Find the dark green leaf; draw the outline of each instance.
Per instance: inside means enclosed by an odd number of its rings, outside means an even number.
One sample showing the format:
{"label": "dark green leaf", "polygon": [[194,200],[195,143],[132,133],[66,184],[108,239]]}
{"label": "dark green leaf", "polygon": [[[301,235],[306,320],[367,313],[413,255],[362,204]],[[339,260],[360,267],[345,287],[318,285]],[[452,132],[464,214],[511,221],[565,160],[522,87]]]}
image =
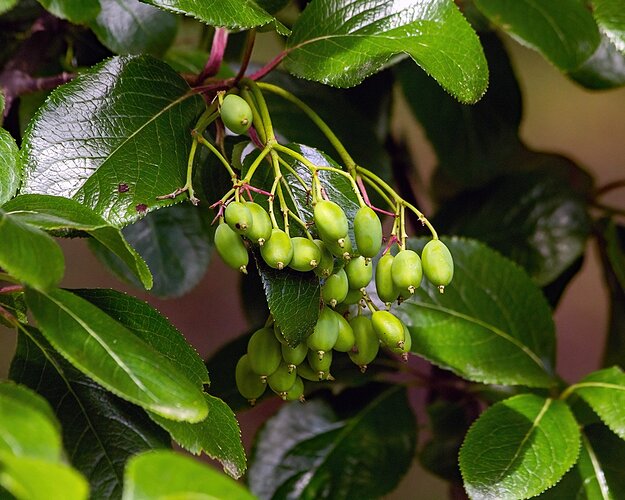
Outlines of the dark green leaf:
{"label": "dark green leaf", "polygon": [[610,296],[610,314],[608,334],[602,362],[603,366],[608,366],[617,364],[625,368],[625,227],[616,224],[613,220],[603,220],[598,223],[600,243],[598,247],[602,262],[605,281],[608,287]]}
{"label": "dark green leaf", "polygon": [[194,348],[189,344],[181,333],[162,315],[155,309],[145,302],[122,292],[106,289],[83,289],[81,290],[72,290],[72,292],[93,304],[127,328],[139,338],[168,359],[173,364],[183,370],[188,378],[196,384],[199,389],[210,382],[209,376],[203,361]]}
{"label": "dark green leaf", "polygon": [[0,382],[0,464],[4,455],[36,458],[52,462],[61,460],[62,451],[59,424],[47,403],[39,396],[27,388],[8,382]]}
{"label": "dark green leaf", "polygon": [[480,37],[490,66],[490,78],[488,91],[478,103],[470,106],[459,103],[436,84],[426,72],[405,61],[397,66],[397,74],[404,93],[412,111],[423,126],[437,154],[440,168],[455,181],[465,186],[476,186],[509,169],[511,165],[510,157],[516,154],[522,146],[518,137],[518,130],[522,114],[521,94],[507,55],[499,39],[493,33]]}
{"label": "dark green leaf", "polygon": [[591,373],[572,387],[593,409],[607,426],[619,436],[625,440],[625,374],[621,368],[615,366]]}
{"label": "dark green leaf", "polygon": [[43,6],[47,10],[57,17],[68,20],[74,23],[80,24],[94,19],[100,11],[100,0],[38,0]]}
{"label": "dark green leaf", "polygon": [[435,227],[444,233],[461,235],[478,239],[491,246],[524,267],[537,285],[544,286],[552,282],[583,254],[591,228],[586,199],[576,189],[569,179],[569,173],[547,163],[536,169],[515,173],[499,178],[478,192],[467,192],[446,203],[434,220]]}
{"label": "dark green leaf", "polygon": [[520,499],[532,497],[557,483],[564,474],[577,460],[580,443],[580,434],[578,426],[568,407],[563,401],[543,398],[532,394],[522,394],[498,403],[484,412],[468,432],[460,452],[459,460],[466,491],[472,499]]}
{"label": "dark green leaf", "polygon": [[167,51],[163,57],[163,60],[175,70],[182,73],[192,73],[199,74],[204,67],[209,57],[209,53],[207,51],[198,49],[173,46]]}
{"label": "dark green leaf", "polygon": [[0,263],[0,267],[19,280],[30,286],[40,289],[46,289],[58,285],[64,274],[65,266],[63,254],[57,243],[46,233],[28,224],[22,222],[15,217],[0,209]]}
{"label": "dark green leaf", "polygon": [[139,454],[129,462],[124,479],[124,500],[153,500],[165,498],[209,498],[235,500],[254,500],[253,496],[241,485],[210,467],[192,459],[172,452],[162,451]]}
{"label": "dark green leaf", "polygon": [[569,471],[557,485],[538,497],[542,500],[580,499],[599,500],[617,499],[625,496],[625,475],[623,475],[623,465],[625,461],[625,443],[617,437],[603,425],[592,425],[582,430],[582,445],[578,461],[575,467]]}
{"label": "dark green leaf", "polygon": [[191,141],[190,131],[196,118],[204,107],[202,98],[191,93],[185,81],[166,64],[147,56],[118,56],[103,62],[54,91],[32,121],[24,139],[24,179],[22,192],[48,194],[72,198],[89,207],[114,225],[126,225],[153,209],[173,204],[172,200],[156,200],[157,196],[168,194],[183,185]]}
{"label": "dark green leaf", "polygon": [[606,34],[619,51],[625,53],[625,13],[622,2],[618,0],[592,0],[593,7],[592,11],[601,31]]}
{"label": "dark green leaf", "polygon": [[[540,291],[517,265],[477,241],[454,238],[444,240],[453,255],[455,267],[454,279],[443,295],[425,279],[413,298],[403,303],[396,311],[404,319],[412,334],[412,351],[440,366],[451,370],[466,379],[487,383],[548,387],[554,383],[553,374],[555,347],[554,326],[550,309]],[[410,241],[410,248],[421,248],[425,243],[425,239]]]}
{"label": "dark green leaf", "polygon": [[176,18],[171,14],[142,3],[137,0],[99,0],[101,9],[98,15],[88,23],[101,42],[114,53],[121,54],[136,54],[147,53],[157,56],[162,55],[173,41],[176,33],[177,25]]}
{"label": "dark green leaf", "polygon": [[182,447],[195,454],[205,453],[210,457],[219,461],[227,473],[236,479],[240,478],[244,474],[247,467],[245,452],[242,445],[240,428],[233,412],[221,399],[205,394],[206,403],[209,409],[208,417],[201,422],[194,424],[173,421],[151,414],[151,418],[170,433],[171,437]]}
{"label": "dark green leaf", "polygon": [[[23,322],[27,322],[27,310],[24,298],[24,294],[20,290],[12,293],[7,292],[0,294],[0,306],[8,312],[19,321]],[[14,328],[14,324],[7,319],[0,315],[0,325],[3,325],[9,328]]]}
{"label": "dark green leaf", "polygon": [[602,35],[601,42],[592,56],[576,69],[570,72],[568,76],[588,88],[595,89],[608,89],[621,86],[625,84],[625,54],[619,51],[613,43],[604,35]]}
{"label": "dark green leaf", "polygon": [[150,449],[168,447],[169,441],[166,434],[148,418],[142,410],[116,397],[74,368],[55,352],[39,332],[29,327],[28,334],[19,334],[16,354],[11,365],[10,378],[37,390],[54,407],[56,414],[62,425],[64,445],[71,463],[89,479],[93,498],[117,498],[121,497],[123,469],[130,456]]}
{"label": "dark green leaf", "polygon": [[368,76],[397,61],[399,56],[409,56],[448,91],[462,102],[476,102],[486,90],[488,79],[488,67],[477,36],[453,2],[449,0],[401,3],[378,0],[367,2],[330,0],[310,3],[297,21],[288,42],[288,54],[285,63],[289,71],[298,76],[338,87],[348,87],[357,85]]}
{"label": "dark green leaf", "polygon": [[87,301],[69,292],[57,289],[44,294],[28,289],[26,293],[27,304],[34,315],[44,335],[56,349],[78,369],[117,395],[129,401],[168,418],[195,422],[203,420],[207,414],[207,407],[201,392],[179,369],[149,345],[132,334],[127,328]]}
{"label": "dark green leaf", "polygon": [[[210,216],[205,210],[185,203],[151,213],[144,218],[124,228],[122,233],[129,243],[146,262],[153,275],[154,283],[151,293],[160,297],[175,297],[183,295],[196,286],[205,274],[212,255],[214,227],[210,225]],[[117,257],[101,245],[95,244],[91,246],[97,257],[113,270],[119,277],[137,286],[141,285]]]}
{"label": "dark green leaf", "polygon": [[256,3],[262,8],[268,12],[274,14],[279,11],[287,5],[289,4],[290,0],[256,0]]}
{"label": "dark green leaf", "polygon": [[43,195],[26,195],[18,196],[6,204],[4,209],[17,219],[42,229],[50,231],[62,231],[66,230],[83,231],[89,234],[118,258],[126,270],[134,276],[138,277],[142,286],[148,289],[152,287],[152,276],[145,262],[141,257],[124,239],[119,229],[113,226],[92,210],[72,199],[55,196]]}
{"label": "dark green leaf", "polygon": [[16,496],[7,498],[22,498],[30,500],[48,500],[52,498],[62,498],[66,500],[87,500],[89,491],[88,484],[75,470],[61,463],[51,462],[37,458],[6,455],[0,453],[0,464],[2,471],[0,478],[0,493],[2,493],[1,487],[5,488]]}
{"label": "dark green leaf", "polygon": [[[0,129],[0,206],[13,197],[16,193],[20,183],[21,171],[21,167],[18,160],[19,150],[12,136],[5,129]],[[0,117],[2,117],[4,102],[3,96],[0,92]]]}
{"label": "dark green leaf", "polygon": [[405,389],[396,386],[387,389],[345,421],[337,421],[331,410],[321,402],[308,403],[303,406],[298,403],[287,405],[268,423],[260,435],[249,476],[251,490],[261,498],[343,499],[362,498],[376,498],[389,492],[396,486],[412,461],[416,437],[415,419],[409,407]]}
{"label": "dark green leaf", "polygon": [[591,13],[582,0],[551,0],[547,2],[538,2],[534,0],[475,0],[476,5],[492,22],[522,43],[538,51],[560,69],[564,71],[574,70],[593,54],[600,42],[600,35]]}
{"label": "dark green leaf", "polygon": [[236,30],[243,30],[265,25],[271,22],[276,22],[274,16],[270,14],[254,0],[144,0],[145,2],[170,11],[191,16],[211,26],[225,27]]}

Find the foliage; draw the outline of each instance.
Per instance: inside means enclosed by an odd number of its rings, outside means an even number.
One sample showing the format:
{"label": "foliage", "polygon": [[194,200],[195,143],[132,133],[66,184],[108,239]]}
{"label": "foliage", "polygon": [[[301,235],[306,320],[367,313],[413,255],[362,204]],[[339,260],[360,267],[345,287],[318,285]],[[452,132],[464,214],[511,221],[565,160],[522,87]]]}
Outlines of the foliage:
{"label": "foliage", "polygon": [[[621,209],[604,205],[599,197],[624,183],[595,187],[592,173],[551,151],[531,151],[519,136],[523,98],[501,37],[509,36],[534,49],[576,83],[595,90],[625,85],[625,20],[620,3],[613,0],[501,0],[388,2],[381,0],[143,0],[0,0],[0,323],[16,331],[17,343],[8,379],[0,382],[0,497],[14,498],[333,498],[377,498],[395,489],[416,455],[425,468],[464,490],[470,498],[619,498],[625,496],[622,467],[625,451],[625,236]],[[203,279],[215,248],[227,264],[241,271],[250,330],[205,361],[171,323],[148,303],[116,290],[61,289],[67,263],[57,239],[83,237],[101,262],[122,279],[159,297],[183,296]],[[591,239],[597,242],[611,304],[609,329],[603,367],[569,386],[558,377],[554,315],[560,297],[581,266]],[[409,181],[412,165],[391,126],[395,85],[424,129],[439,161],[431,186],[436,212],[426,218]],[[271,397],[267,387],[286,401],[257,434],[248,465],[236,414],[247,404]],[[250,56],[261,31],[282,47],[274,59],[251,65]],[[203,454],[221,463],[224,474],[169,449],[173,443],[193,454]],[[418,422],[411,401],[416,390],[426,390],[428,422]],[[404,363],[411,354],[432,363],[428,373]],[[417,429],[425,427],[426,442],[418,442]]]}

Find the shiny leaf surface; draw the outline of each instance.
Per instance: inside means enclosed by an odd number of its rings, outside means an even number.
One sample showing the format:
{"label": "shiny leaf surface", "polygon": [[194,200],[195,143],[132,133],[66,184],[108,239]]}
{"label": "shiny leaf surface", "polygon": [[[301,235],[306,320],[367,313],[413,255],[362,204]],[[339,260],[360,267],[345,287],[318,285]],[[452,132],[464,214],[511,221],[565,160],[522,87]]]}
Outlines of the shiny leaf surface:
{"label": "shiny leaf surface", "polygon": [[[21,169],[18,159],[19,154],[19,150],[12,136],[5,130],[0,128],[0,206],[13,197],[16,193],[20,183]],[[2,117],[3,97],[0,106],[0,117]]]}

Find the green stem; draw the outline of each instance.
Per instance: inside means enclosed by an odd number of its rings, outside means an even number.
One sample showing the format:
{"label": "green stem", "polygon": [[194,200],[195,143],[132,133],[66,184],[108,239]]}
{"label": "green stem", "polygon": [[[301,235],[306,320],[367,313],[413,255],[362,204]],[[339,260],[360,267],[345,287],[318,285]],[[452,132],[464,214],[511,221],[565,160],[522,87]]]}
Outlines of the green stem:
{"label": "green stem", "polygon": [[263,120],[259,111],[258,105],[254,97],[251,92],[248,88],[245,87],[241,89],[240,93],[250,107],[252,111],[254,129],[255,129],[261,142],[265,145],[267,142],[267,137]]}
{"label": "green stem", "polygon": [[235,182],[237,178],[237,175],[229,164],[226,158],[222,155],[220,151],[207,140],[203,136],[199,135],[201,136],[196,136],[196,141],[194,141],[194,146],[198,142],[210,149],[213,154],[217,157],[224,166],[230,175],[233,182]]}
{"label": "green stem", "polygon": [[289,101],[297,106],[310,118],[326,137],[338,153],[351,175],[355,175],[356,163],[338,138],[330,128],[312,108],[291,93],[275,85],[262,82],[256,83],[260,88],[271,92]]}
{"label": "green stem", "polygon": [[274,202],[276,190],[279,182],[279,177],[275,177],[270,191],[271,195],[268,200],[268,204],[270,219],[271,219],[273,228],[278,229],[280,228],[275,217],[274,206]]}
{"label": "green stem", "polygon": [[274,144],[270,144],[272,143],[266,145],[259,155],[254,161],[250,167],[244,179],[242,179],[242,183],[249,184],[255,172],[267,154],[273,150]]}
{"label": "green stem", "polygon": [[198,120],[193,130],[193,131],[199,135],[201,135],[204,131],[219,115],[216,103],[213,103],[208,107]]}
{"label": "green stem", "polygon": [[396,209],[396,203],[392,201],[382,189],[371,179],[367,177],[361,177],[363,180],[365,182],[377,192],[380,196],[388,205],[388,206],[394,210]]}
{"label": "green stem", "polygon": [[258,85],[256,82],[247,78],[245,78],[240,81],[245,87],[243,88],[249,88],[258,106],[261,118],[263,123],[267,141],[275,141],[275,137],[268,108],[266,102]]}
{"label": "green stem", "polygon": [[276,152],[272,150],[271,154],[271,158],[274,170],[274,174],[275,178],[278,182],[276,189],[278,196],[281,211],[283,215],[284,225],[284,229],[287,235],[289,235],[289,224],[288,217],[289,209],[287,204],[279,181],[283,178],[279,165],[278,156]]}
{"label": "green stem", "polygon": [[278,160],[283,167],[296,178],[297,181],[301,184],[304,189],[308,190],[308,186],[303,179],[295,170],[291,165],[278,155]]}

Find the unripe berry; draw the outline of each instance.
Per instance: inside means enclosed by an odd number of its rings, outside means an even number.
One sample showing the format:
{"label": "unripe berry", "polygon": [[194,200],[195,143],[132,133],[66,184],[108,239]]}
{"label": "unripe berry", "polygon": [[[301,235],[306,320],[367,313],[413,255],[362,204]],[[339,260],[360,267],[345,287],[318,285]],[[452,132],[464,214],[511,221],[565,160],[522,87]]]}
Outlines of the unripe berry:
{"label": "unripe berry", "polygon": [[353,330],[355,341],[354,348],[348,354],[353,363],[359,366],[363,372],[366,370],[367,365],[371,363],[376,357],[378,353],[380,341],[374,330],[372,321],[368,316],[360,315],[350,319],[350,324]]}
{"label": "unripe berry", "polygon": [[248,342],[247,351],[249,361],[252,370],[259,375],[265,377],[276,371],[282,360],[280,344],[276,339],[272,328],[266,327],[258,330],[253,334]]}
{"label": "unripe berry", "polygon": [[330,373],[330,369],[332,361],[333,355],[332,350],[327,351],[323,357],[324,358],[319,358],[315,352],[311,350],[308,353],[307,357],[308,363],[311,368],[317,375],[317,380],[323,380],[326,375]]}
{"label": "unripe berry", "polygon": [[318,239],[313,240],[320,250],[321,256],[320,261],[318,265],[314,270],[315,274],[321,277],[326,277],[330,276],[333,270],[334,266],[334,257],[323,241]]}
{"label": "unripe berry", "polygon": [[350,289],[360,290],[368,285],[373,276],[373,265],[367,261],[365,257],[361,255],[360,257],[353,258],[346,264],[345,269],[347,276]]}
{"label": "unripe berry", "polygon": [[303,393],[304,393],[304,385],[301,377],[297,376],[295,382],[291,388],[285,393],[281,394],[283,400],[289,401],[299,401],[303,403],[305,401]]}
{"label": "unripe berry", "polygon": [[316,203],[313,212],[313,218],[319,234],[324,242],[335,243],[342,247],[347,236],[348,232],[348,223],[347,218],[342,208],[337,204],[328,200],[321,200]]}
{"label": "unripe berry", "polygon": [[288,266],[297,271],[304,272],[310,271],[317,267],[321,259],[321,252],[318,246],[310,239],[302,237],[293,237],[291,241],[293,248],[293,256]]}
{"label": "unripe berry", "polygon": [[272,390],[278,393],[286,392],[294,385],[296,378],[296,371],[294,370],[289,371],[289,368],[286,363],[281,363],[277,369],[267,379],[267,381]]}
{"label": "unripe berry", "polygon": [[403,323],[398,318],[388,311],[377,311],[372,314],[371,319],[373,326],[375,332],[381,342],[390,348],[394,348],[398,347],[403,348],[405,340],[405,332]]}
{"label": "unripe berry", "polygon": [[273,229],[270,239],[262,246],[260,248],[261,255],[263,259],[270,267],[281,270],[285,268],[291,261],[293,256],[293,248],[290,237],[283,231],[279,229]]}
{"label": "unripe berry", "polygon": [[327,278],[321,289],[321,296],[324,302],[334,307],[345,299],[349,290],[349,285],[347,275],[344,269],[339,269],[338,271]]}
{"label": "unripe berry", "polygon": [[243,241],[239,235],[231,229],[229,225],[225,223],[218,224],[215,234],[214,241],[217,251],[222,259],[227,265],[244,273],[248,273],[246,267],[249,261],[249,257],[247,249]]}
{"label": "unripe berry", "polygon": [[449,250],[444,243],[437,239],[428,242],[423,249],[422,256],[423,271],[430,282],[434,285],[438,287],[442,294],[444,287],[450,283],[453,277],[454,271],[454,266],[453,259]]}
{"label": "unripe berry", "polygon": [[354,333],[352,328],[350,324],[341,314],[335,313],[337,317],[338,323],[338,335],[337,340],[334,346],[334,350],[341,352],[349,352],[353,348],[355,341]]}
{"label": "unripe berry", "polygon": [[251,214],[252,220],[251,226],[245,234],[246,237],[252,241],[252,242],[261,246],[271,237],[272,231],[272,224],[269,215],[263,207],[256,203],[252,202],[246,202],[245,204]]}
{"label": "unripe berry", "polygon": [[311,350],[316,352],[317,355],[321,360],[327,352],[331,351],[335,344],[338,337],[338,321],[335,312],[325,306],[320,312],[317,322],[311,335],[306,340],[306,344]]}
{"label": "unripe berry", "polygon": [[238,360],[235,370],[235,379],[238,391],[245,399],[249,400],[250,404],[254,404],[256,399],[260,397],[264,392],[266,388],[266,383],[263,383],[256,373],[253,372],[250,365],[247,353]]}
{"label": "unripe berry", "polygon": [[252,215],[246,203],[233,201],[226,206],[224,215],[226,223],[236,232],[243,235],[247,235],[247,232],[252,228]]}
{"label": "unripe berry", "polygon": [[401,250],[394,258],[391,268],[392,281],[399,291],[400,297],[407,298],[412,296],[420,285],[422,278],[422,269],[421,260],[416,252],[409,250]]}
{"label": "unripe berry", "polygon": [[252,110],[245,100],[237,95],[233,94],[228,94],[223,101],[220,110],[221,118],[225,126],[235,134],[242,134],[246,132],[252,124],[253,118]]}
{"label": "unripe berry", "polygon": [[394,258],[390,252],[381,256],[375,269],[375,288],[381,301],[387,304],[395,301],[399,295],[399,291],[393,282],[393,277],[391,269],[393,265]]}
{"label": "unripe berry", "polygon": [[306,358],[308,352],[308,348],[307,343],[303,342],[294,348],[284,344],[282,344],[281,348],[282,358],[289,368],[289,369],[293,369],[302,363]]}
{"label": "unripe berry", "polygon": [[373,209],[367,206],[359,208],[354,219],[354,234],[358,253],[367,258],[372,258],[376,256],[380,250],[382,243],[382,226],[379,218]]}

